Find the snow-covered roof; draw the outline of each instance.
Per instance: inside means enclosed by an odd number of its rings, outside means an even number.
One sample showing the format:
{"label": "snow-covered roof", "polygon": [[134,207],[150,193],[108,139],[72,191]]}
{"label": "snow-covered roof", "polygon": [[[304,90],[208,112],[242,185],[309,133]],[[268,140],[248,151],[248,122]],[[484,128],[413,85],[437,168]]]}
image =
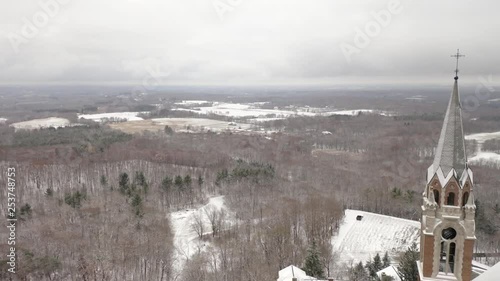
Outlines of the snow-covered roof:
{"label": "snow-covered roof", "polygon": [[308,276],[304,271],[297,267],[292,265],[289,266],[279,271],[279,277],[276,281],[291,281],[294,279],[292,278],[297,278],[297,281],[314,280],[316,280],[316,278]]}
{"label": "snow-covered roof", "polygon": [[485,272],[473,280],[474,281],[498,281],[500,278],[500,262],[494,266],[489,269]]}
{"label": "snow-covered roof", "polygon": [[381,270],[376,273],[378,277],[382,280],[382,276],[384,275],[386,276],[390,276],[394,278],[394,281],[401,281],[401,279],[397,273],[397,269],[392,265],[389,266]]}

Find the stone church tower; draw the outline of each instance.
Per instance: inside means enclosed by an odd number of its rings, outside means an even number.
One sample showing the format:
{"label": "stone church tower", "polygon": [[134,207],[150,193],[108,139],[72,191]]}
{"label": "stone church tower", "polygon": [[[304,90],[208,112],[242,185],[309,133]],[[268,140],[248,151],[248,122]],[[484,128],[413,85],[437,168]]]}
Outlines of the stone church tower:
{"label": "stone church tower", "polygon": [[[421,226],[420,261],[417,262],[421,281],[432,280],[448,280],[471,281],[473,248],[475,240],[475,208],[473,192],[473,174],[467,163],[461,115],[461,106],[458,89],[458,66],[457,68],[451,98],[449,102],[434,159],[427,172],[427,182],[423,196]],[[457,67],[460,54],[457,52]]]}

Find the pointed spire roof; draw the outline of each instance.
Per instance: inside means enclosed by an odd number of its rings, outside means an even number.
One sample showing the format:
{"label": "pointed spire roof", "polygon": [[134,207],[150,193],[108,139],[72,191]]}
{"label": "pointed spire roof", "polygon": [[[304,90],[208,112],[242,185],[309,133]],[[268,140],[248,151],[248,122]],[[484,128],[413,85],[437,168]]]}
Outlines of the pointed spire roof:
{"label": "pointed spire roof", "polygon": [[466,167],[467,162],[466,158],[464,138],[461,111],[461,107],[458,89],[458,78],[456,75],[451,97],[449,102],[437,147],[433,164],[434,173],[441,167],[443,174],[446,175],[453,169],[457,172],[457,178],[461,176]]}

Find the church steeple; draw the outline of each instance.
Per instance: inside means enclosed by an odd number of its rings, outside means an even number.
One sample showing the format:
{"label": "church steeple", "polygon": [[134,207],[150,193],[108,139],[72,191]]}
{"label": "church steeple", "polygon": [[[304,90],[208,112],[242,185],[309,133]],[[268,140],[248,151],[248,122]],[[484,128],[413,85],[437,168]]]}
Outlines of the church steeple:
{"label": "church steeple", "polygon": [[466,168],[466,158],[461,111],[461,107],[458,89],[458,77],[456,76],[451,96],[446,113],[434,159],[433,166],[433,172],[435,173],[440,166],[445,178],[453,168],[456,172],[459,179]]}
{"label": "church steeple", "polygon": [[423,196],[421,227],[420,260],[417,264],[419,271],[419,281],[425,281],[446,280],[471,281],[473,247],[475,239],[475,210],[473,188],[473,174],[467,163],[461,113],[461,107],[458,89],[458,58],[463,56],[457,50],[457,54],[452,56],[457,58],[457,66],[455,73],[453,89],[444,120],[433,163],[428,169],[427,182]]}

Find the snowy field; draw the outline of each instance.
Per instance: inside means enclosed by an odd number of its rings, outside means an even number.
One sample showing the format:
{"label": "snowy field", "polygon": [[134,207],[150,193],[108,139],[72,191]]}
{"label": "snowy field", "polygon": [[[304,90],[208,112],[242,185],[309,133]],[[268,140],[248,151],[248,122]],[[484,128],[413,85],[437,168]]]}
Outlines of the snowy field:
{"label": "snowy field", "polygon": [[[394,257],[400,252],[404,251],[414,242],[419,244],[420,222],[408,220],[372,213],[353,210],[346,210],[344,220],[340,227],[338,234],[332,238],[333,252],[339,255],[339,264],[362,261],[364,263],[378,253],[382,256],[387,251],[390,256]],[[358,215],[364,216],[361,221],[355,220]]]}
{"label": "snowy field", "polygon": [[1,118],[0,116],[0,124],[4,123],[9,119],[5,118]]}
{"label": "snowy field", "polygon": [[132,121],[145,120],[142,118],[137,116],[138,114],[143,113],[148,113],[146,112],[115,112],[113,113],[89,114],[86,114],[78,115],[78,118],[83,119],[92,120],[96,122],[103,122],[109,120],[121,120]]}
{"label": "snowy field", "polygon": [[202,118],[153,118],[155,119],[111,123],[110,126],[115,129],[120,130],[126,133],[140,133],[144,131],[156,132],[164,130],[165,126],[170,126],[175,132],[205,132],[209,131],[216,132],[229,131],[234,132],[247,131],[251,130],[252,125],[243,123],[236,123],[210,119]]}
{"label": "snowy field", "polygon": [[493,139],[500,139],[500,132],[494,132],[490,133],[481,133],[464,136],[466,140],[477,140],[477,150],[474,156],[469,159],[470,164],[474,164],[492,166],[500,169],[500,155],[494,152],[490,152],[484,151],[483,152],[482,147],[485,141]]}
{"label": "snowy field", "polygon": [[231,117],[250,117],[257,118],[274,116],[270,118],[286,118],[294,116],[318,116],[341,115],[356,115],[360,113],[371,113],[385,115],[391,115],[385,112],[368,109],[359,109],[347,110],[329,111],[324,108],[300,107],[289,107],[285,110],[281,109],[263,109],[259,107],[266,102],[250,103],[246,104],[236,103],[214,102],[213,101],[212,106],[207,106],[197,107],[196,105],[206,101],[183,101],[179,104],[192,106],[189,108],[177,108],[172,110],[195,112],[202,115],[213,114]]}
{"label": "snowy field", "polygon": [[183,101],[175,103],[177,105],[196,105],[201,104],[210,103],[209,101],[203,100],[183,100]]}
{"label": "snowy field", "polygon": [[228,210],[224,203],[224,196],[219,196],[210,198],[208,203],[205,205],[195,209],[188,209],[171,213],[170,215],[174,233],[174,241],[175,253],[174,270],[180,271],[187,260],[197,252],[202,252],[210,244],[208,242],[201,241],[198,237],[197,233],[193,230],[191,226],[195,216],[198,215],[203,219],[204,229],[204,235],[211,233],[211,229],[210,222],[206,214],[207,210],[222,210],[220,209]]}
{"label": "snowy field", "polygon": [[39,119],[35,119],[11,124],[10,126],[14,127],[16,131],[19,130],[31,130],[45,128],[53,127],[56,128],[70,126],[70,122],[68,119],[55,117],[48,117],[50,118]]}
{"label": "snowy field", "polygon": [[157,118],[155,119],[151,119],[154,123],[163,127],[166,125],[170,126],[177,130],[181,130],[186,128],[188,126],[195,127],[191,129],[197,131],[202,129],[207,130],[216,131],[235,130],[233,129],[246,130],[251,130],[251,124],[237,123],[210,119],[200,118]]}

